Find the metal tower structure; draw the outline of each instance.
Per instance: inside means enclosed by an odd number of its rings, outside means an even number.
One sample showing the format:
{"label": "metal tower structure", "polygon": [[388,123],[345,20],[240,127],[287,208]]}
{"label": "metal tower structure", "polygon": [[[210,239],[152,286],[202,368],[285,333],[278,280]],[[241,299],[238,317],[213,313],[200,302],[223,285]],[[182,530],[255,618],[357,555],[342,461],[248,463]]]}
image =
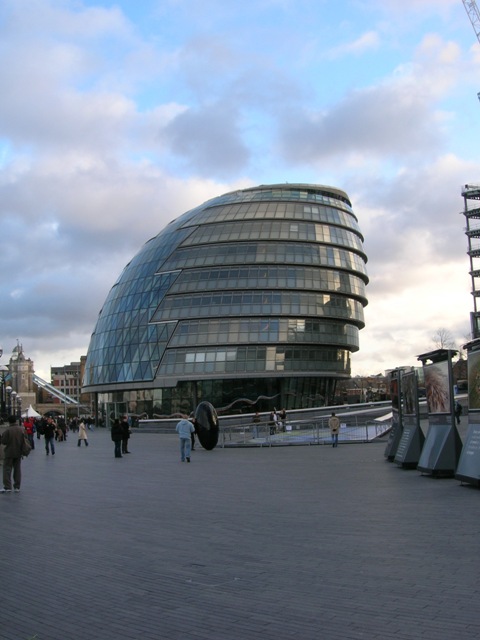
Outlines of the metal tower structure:
{"label": "metal tower structure", "polygon": [[[478,41],[480,44],[480,12],[475,1],[476,0],[462,0],[464,6],[473,28]],[[477,94],[478,99],[480,100],[480,91]]]}
{"label": "metal tower structure", "polygon": [[468,254],[470,262],[471,289],[474,305],[474,311],[470,313],[472,339],[480,338],[480,313],[479,309],[480,291],[480,185],[472,185],[466,184],[462,189],[462,195],[464,199],[464,208],[463,213],[466,220],[466,227],[465,231],[468,241]]}
{"label": "metal tower structure", "polygon": [[476,35],[478,41],[480,42],[480,13],[476,4],[475,0],[462,0],[464,6],[471,23]]}
{"label": "metal tower structure", "polygon": [[[466,184],[462,189],[462,195],[464,199],[464,208],[463,213],[466,220],[466,227],[465,231],[468,241],[468,252],[470,263],[471,288],[474,304],[474,311],[470,314],[472,339],[480,338],[480,314],[479,310],[480,290],[480,185],[472,185]],[[478,41],[480,44],[480,13],[475,0],[462,0],[464,6],[473,28]],[[476,95],[480,100],[480,92]]]}

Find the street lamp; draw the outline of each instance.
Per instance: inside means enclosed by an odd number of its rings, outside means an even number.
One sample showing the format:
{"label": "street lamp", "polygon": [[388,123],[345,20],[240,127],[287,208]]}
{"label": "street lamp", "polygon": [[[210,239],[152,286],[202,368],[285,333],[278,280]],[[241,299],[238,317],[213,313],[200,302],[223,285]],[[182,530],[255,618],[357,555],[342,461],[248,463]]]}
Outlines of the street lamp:
{"label": "street lamp", "polygon": [[12,393],[13,391],[11,386],[7,386],[5,389],[7,396],[7,413],[9,417],[11,414]]}
{"label": "street lamp", "polygon": [[64,414],[65,426],[67,423],[67,395],[66,397],[67,389],[67,377],[66,368],[64,365],[63,369],[64,379]]}
{"label": "street lamp", "polygon": [[81,417],[80,416],[80,394],[79,379],[80,375],[78,371],[73,374],[74,375],[75,385],[75,396],[77,400],[77,418]]}
{"label": "street lamp", "polygon": [[14,390],[12,390],[10,396],[11,394],[11,405],[9,415],[16,415],[16,404],[17,392]]}
{"label": "street lamp", "polygon": [[7,372],[9,368],[4,365],[0,365],[0,382],[1,386],[0,391],[1,395],[0,396],[0,419],[3,419],[5,417],[6,405],[6,384],[5,386]]}
{"label": "street lamp", "polygon": [[17,407],[17,417],[19,425],[23,424],[22,423],[21,408],[22,410],[22,399],[21,397],[17,395],[16,399]]}

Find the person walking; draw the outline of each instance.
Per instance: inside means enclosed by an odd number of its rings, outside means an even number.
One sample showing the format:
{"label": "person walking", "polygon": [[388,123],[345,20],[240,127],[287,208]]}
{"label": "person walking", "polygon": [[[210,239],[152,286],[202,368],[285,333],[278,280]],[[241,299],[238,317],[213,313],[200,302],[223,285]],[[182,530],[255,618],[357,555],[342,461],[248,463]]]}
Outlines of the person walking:
{"label": "person walking", "polygon": [[283,408],[280,413],[279,416],[280,421],[282,426],[282,431],[285,432],[286,430],[286,426],[287,416],[285,408]]}
{"label": "person walking", "polygon": [[8,493],[12,491],[12,472],[13,474],[13,490],[19,493],[21,485],[21,464],[23,444],[26,438],[24,428],[17,424],[17,420],[15,416],[9,416],[8,421],[9,426],[3,433],[1,437],[1,444],[5,447],[4,451],[3,470],[3,488],[0,489],[0,493]]}
{"label": "person walking", "polygon": [[128,416],[124,415],[121,423],[122,431],[122,454],[128,454],[132,453],[128,450],[128,441],[130,437],[131,432],[130,427],[128,420]]}
{"label": "person walking", "polygon": [[195,451],[195,446],[196,424],[196,420],[193,415],[193,412],[189,417],[188,419],[192,424],[194,428],[192,433],[191,434],[191,451]]}
{"label": "person walking", "polygon": [[121,448],[122,444],[123,434],[123,428],[120,422],[119,418],[115,418],[115,419],[111,428],[111,438],[114,443],[114,454],[115,458],[122,458]]}
{"label": "person walking", "polygon": [[331,433],[332,447],[338,447],[338,437],[340,426],[340,421],[333,411],[329,419],[328,423]]}
{"label": "person walking", "polygon": [[456,420],[456,424],[459,425],[460,423],[460,418],[463,412],[463,408],[461,404],[457,399],[455,402],[454,409],[454,413]]}
{"label": "person walking", "polygon": [[269,431],[270,435],[275,435],[277,431],[278,420],[279,420],[276,408],[274,408],[269,417]]}
{"label": "person walking", "polygon": [[191,440],[191,436],[195,429],[192,423],[188,419],[184,418],[177,423],[176,428],[176,432],[178,433],[180,441],[180,449],[181,461],[184,462],[185,460],[190,464]]}
{"label": "person walking", "polygon": [[24,428],[29,442],[32,449],[32,451],[35,447],[34,434],[35,430],[35,426],[34,419],[31,417],[27,417],[23,423]]}
{"label": "person walking", "polygon": [[52,416],[48,417],[43,430],[45,443],[46,455],[49,455],[49,448],[53,456],[55,454],[55,446],[54,444],[56,429],[55,421],[54,423]]}
{"label": "person walking", "polygon": [[258,411],[257,411],[254,416],[252,420],[253,426],[253,439],[258,438],[258,426],[261,421],[261,417]]}
{"label": "person walking", "polygon": [[79,430],[78,441],[78,445],[76,446],[80,447],[81,446],[81,442],[84,441],[86,447],[87,446],[89,445],[86,428],[85,424],[83,420],[81,420],[78,426]]}

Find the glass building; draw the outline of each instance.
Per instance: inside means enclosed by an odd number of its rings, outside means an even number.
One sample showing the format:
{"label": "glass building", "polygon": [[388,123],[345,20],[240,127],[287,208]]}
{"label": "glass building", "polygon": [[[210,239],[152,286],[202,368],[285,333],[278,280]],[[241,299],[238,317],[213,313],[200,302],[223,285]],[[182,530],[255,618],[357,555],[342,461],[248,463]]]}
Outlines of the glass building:
{"label": "glass building", "polygon": [[83,391],[96,393],[106,415],[130,414],[152,418],[192,412],[200,401],[209,400],[219,413],[319,406],[332,403],[337,380],[350,377],[350,354],[359,348],[359,331],[364,325],[365,288],[368,281],[362,235],[347,194],[337,188],[306,184],[280,184],[260,186],[227,193],[183,214],[145,244],[124,269],[108,295],[95,326],[87,354]]}

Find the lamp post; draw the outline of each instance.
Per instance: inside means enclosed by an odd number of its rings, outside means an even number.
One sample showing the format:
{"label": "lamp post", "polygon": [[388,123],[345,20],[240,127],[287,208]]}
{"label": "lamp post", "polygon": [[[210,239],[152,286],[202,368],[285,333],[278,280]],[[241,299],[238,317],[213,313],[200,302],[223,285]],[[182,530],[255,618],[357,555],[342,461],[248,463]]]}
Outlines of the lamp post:
{"label": "lamp post", "polygon": [[11,414],[12,393],[13,391],[11,386],[7,386],[5,389],[6,393],[7,403],[7,413],[9,417]]}
{"label": "lamp post", "polygon": [[16,404],[17,392],[13,389],[10,394],[11,398],[10,410],[9,415],[16,415]]}
{"label": "lamp post", "polygon": [[17,407],[17,419],[20,426],[22,423],[21,408],[22,410],[22,399],[21,397],[17,395],[16,399]]}
{"label": "lamp post", "polygon": [[0,419],[3,419],[5,417],[6,409],[6,384],[5,386],[6,379],[6,375],[8,371],[8,367],[4,365],[0,365],[0,381],[1,385],[0,392],[1,393],[0,398]]}
{"label": "lamp post", "polygon": [[63,369],[64,377],[64,414],[65,426],[67,423],[67,396],[66,398],[67,390],[67,379],[66,368],[64,365]]}
{"label": "lamp post", "polygon": [[77,371],[73,373],[73,377],[75,382],[74,397],[76,398],[77,402],[77,417],[79,420],[80,414],[80,398],[79,377],[79,372]]}

